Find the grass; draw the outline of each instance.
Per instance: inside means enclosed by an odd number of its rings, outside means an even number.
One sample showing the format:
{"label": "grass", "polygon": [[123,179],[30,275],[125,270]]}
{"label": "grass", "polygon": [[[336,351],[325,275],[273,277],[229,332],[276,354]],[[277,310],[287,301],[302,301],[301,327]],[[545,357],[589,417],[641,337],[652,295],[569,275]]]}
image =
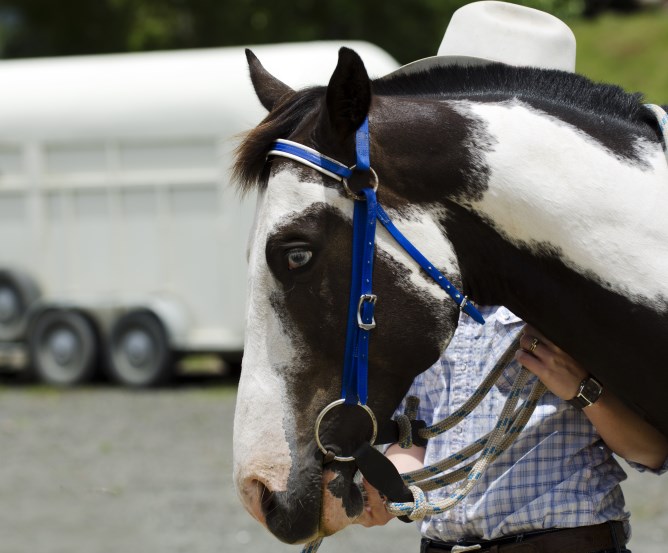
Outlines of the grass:
{"label": "grass", "polygon": [[605,15],[592,21],[580,19],[567,21],[577,38],[577,72],[585,75],[593,80],[617,84],[629,92],[643,92],[648,102],[668,104],[668,9],[646,11],[636,15]]}

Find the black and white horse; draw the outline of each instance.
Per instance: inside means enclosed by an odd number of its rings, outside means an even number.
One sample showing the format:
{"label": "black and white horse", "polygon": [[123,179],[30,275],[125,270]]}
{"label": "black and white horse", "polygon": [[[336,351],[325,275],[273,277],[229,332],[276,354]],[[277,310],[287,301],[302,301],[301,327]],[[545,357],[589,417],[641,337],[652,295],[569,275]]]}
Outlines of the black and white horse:
{"label": "black and white horse", "polygon": [[[269,116],[243,140],[235,166],[243,188],[259,190],[256,221],[250,244],[247,338],[235,418],[234,443],[235,481],[245,507],[280,539],[294,544],[332,533],[352,522],[364,506],[354,477],[355,463],[332,462],[325,466],[314,437],[314,422],[322,408],[340,396],[351,266],[351,223],[353,204],[337,181],[290,159],[266,157],[276,139],[297,141],[347,165],[355,164],[354,130],[369,116],[371,163],[379,178],[378,199],[402,231],[448,278],[479,304],[503,304],[548,336],[667,434],[665,348],[668,343],[668,168],[656,119],[636,95],[559,71],[501,66],[439,68],[424,73],[370,81],[360,57],[344,48],[329,85],[296,92],[266,72],[252,54],[248,54],[254,87]],[[387,233],[379,228],[375,256],[374,293],[378,296],[369,354],[369,405],[380,419],[389,418],[417,374],[427,369],[439,356],[455,331],[458,309]],[[323,423],[319,438],[335,453],[344,454],[369,435],[370,423],[362,410],[336,410]]]}

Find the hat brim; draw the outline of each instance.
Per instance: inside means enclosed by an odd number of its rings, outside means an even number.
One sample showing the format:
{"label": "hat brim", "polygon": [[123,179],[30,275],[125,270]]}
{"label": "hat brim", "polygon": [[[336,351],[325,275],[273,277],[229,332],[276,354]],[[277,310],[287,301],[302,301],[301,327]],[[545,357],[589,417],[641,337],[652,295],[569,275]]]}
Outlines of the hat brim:
{"label": "hat brim", "polygon": [[414,61],[402,66],[386,75],[386,77],[424,72],[434,68],[457,65],[475,66],[479,66],[502,62],[490,59],[470,56],[452,55],[445,55],[443,56],[433,56]]}

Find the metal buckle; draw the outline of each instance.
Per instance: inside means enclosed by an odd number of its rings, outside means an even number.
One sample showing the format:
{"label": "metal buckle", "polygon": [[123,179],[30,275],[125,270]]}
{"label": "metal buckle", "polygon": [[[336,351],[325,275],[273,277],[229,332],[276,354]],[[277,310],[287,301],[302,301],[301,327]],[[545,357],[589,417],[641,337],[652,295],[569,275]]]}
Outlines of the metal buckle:
{"label": "metal buckle", "polygon": [[[367,198],[362,194],[356,194],[350,189],[348,185],[348,178],[342,178],[341,181],[343,185],[344,190],[346,194],[350,199],[357,200],[364,200]],[[370,166],[369,171],[371,177],[370,181],[371,187],[375,192],[378,189],[379,181],[377,174]],[[349,169],[354,172],[356,165],[352,165]]]}
{"label": "metal buckle", "polygon": [[468,296],[464,296],[462,301],[459,306],[459,310],[463,312],[465,308],[469,301]]}
{"label": "metal buckle", "polygon": [[[315,438],[318,448],[323,454],[328,455],[329,451],[325,448],[320,439],[319,435],[321,422],[326,414],[332,409],[345,403],[345,399],[339,399],[329,404],[321,411],[316,420],[315,427]],[[372,425],[372,435],[369,441],[369,445],[373,446],[377,437],[378,427],[376,418],[372,410],[367,405],[358,402],[356,405],[364,409],[371,419]],[[351,456],[334,456],[333,461],[351,462],[355,460],[355,458]]]}
{"label": "metal buckle", "polygon": [[371,330],[375,328],[376,324],[375,319],[372,314],[372,321],[369,323],[363,323],[361,316],[361,310],[362,306],[365,301],[371,303],[369,304],[375,305],[377,300],[377,296],[373,294],[361,294],[358,304],[357,313],[357,322],[360,329],[367,330]]}

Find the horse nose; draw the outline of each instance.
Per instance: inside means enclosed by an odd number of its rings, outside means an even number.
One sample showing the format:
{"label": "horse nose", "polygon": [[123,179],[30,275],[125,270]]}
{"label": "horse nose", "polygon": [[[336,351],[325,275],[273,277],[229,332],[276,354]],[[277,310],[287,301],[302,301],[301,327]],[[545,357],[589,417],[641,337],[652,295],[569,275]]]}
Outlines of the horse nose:
{"label": "horse nose", "polygon": [[241,498],[244,505],[251,515],[267,528],[273,535],[283,542],[292,544],[305,542],[312,538],[317,531],[319,509],[308,500],[303,502],[292,500],[287,492],[273,492],[268,485],[256,478],[251,477],[244,480],[239,488]]}

